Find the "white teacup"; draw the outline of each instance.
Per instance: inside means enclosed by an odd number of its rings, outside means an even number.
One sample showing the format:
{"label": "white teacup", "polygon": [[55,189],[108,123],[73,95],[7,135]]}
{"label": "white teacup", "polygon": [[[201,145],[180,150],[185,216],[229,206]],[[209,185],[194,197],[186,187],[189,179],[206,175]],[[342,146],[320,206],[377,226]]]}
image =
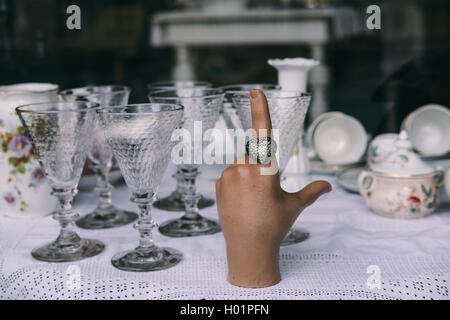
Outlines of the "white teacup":
{"label": "white teacup", "polygon": [[398,138],[398,134],[388,133],[390,134],[382,134],[375,137],[370,144],[368,149],[367,158],[367,165],[369,169],[374,163],[375,164],[382,162],[386,157],[389,154],[396,150],[394,143]]}
{"label": "white teacup", "polygon": [[405,128],[412,143],[415,149],[425,156],[439,156],[447,154],[450,150],[450,111],[445,106],[429,104],[418,109],[408,116],[405,122]]}
{"label": "white teacup", "polygon": [[308,146],[312,147],[313,145],[313,135],[315,130],[320,122],[326,119],[334,117],[338,117],[345,116],[345,114],[341,112],[331,111],[333,112],[327,112],[320,115],[314,119],[314,120],[309,126],[306,132],[306,142]]}
{"label": "white teacup", "polygon": [[356,119],[347,115],[342,116],[327,118],[321,121],[317,126],[313,134],[313,145],[318,157],[328,164],[346,164],[359,161],[364,154],[367,146],[367,134],[361,123]]}

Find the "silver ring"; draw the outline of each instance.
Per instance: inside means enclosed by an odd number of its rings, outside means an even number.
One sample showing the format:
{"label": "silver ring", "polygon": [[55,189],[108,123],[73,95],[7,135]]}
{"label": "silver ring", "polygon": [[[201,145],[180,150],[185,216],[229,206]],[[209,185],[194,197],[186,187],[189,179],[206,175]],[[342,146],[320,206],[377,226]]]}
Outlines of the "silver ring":
{"label": "silver ring", "polygon": [[253,138],[248,141],[246,145],[246,152],[249,157],[255,161],[260,164],[266,164],[270,163],[272,156],[276,153],[277,147],[276,143],[269,137],[264,137],[262,138]]}

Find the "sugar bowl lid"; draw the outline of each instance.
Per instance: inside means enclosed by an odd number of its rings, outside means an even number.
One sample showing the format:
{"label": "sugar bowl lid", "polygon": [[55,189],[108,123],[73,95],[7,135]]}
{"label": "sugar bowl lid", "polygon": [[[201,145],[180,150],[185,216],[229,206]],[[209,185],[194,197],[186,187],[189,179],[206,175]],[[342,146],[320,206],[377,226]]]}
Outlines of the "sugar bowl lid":
{"label": "sugar bowl lid", "polygon": [[406,174],[410,175],[427,174],[433,172],[434,168],[426,164],[412,149],[412,143],[409,141],[407,132],[403,130],[400,134],[398,138],[394,143],[396,150],[387,156],[382,162],[372,165],[371,169],[376,172],[392,174]]}

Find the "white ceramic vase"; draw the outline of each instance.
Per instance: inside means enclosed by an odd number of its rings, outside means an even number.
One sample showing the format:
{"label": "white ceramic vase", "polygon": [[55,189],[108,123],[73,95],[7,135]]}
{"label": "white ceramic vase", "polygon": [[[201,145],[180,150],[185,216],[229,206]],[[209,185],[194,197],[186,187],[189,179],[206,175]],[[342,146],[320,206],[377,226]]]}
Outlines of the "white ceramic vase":
{"label": "white ceramic vase", "polygon": [[278,83],[283,90],[295,91],[299,91],[306,92],[307,88],[308,78],[308,71],[319,64],[319,62],[315,60],[302,58],[287,58],[285,59],[272,59],[268,60],[269,65],[270,65],[277,69],[278,73]]}
{"label": "white ceramic vase", "polygon": [[[319,62],[311,59],[299,58],[287,58],[285,59],[272,59],[268,60],[268,64],[277,69],[278,73],[278,84],[282,90],[293,91],[307,92],[308,75],[309,70],[320,64]],[[286,166],[285,171],[286,174],[293,173],[298,176],[297,182],[301,189],[309,183],[309,179],[308,174],[310,169],[308,157],[307,153],[303,145],[303,128],[300,136],[298,146],[290,160]]]}

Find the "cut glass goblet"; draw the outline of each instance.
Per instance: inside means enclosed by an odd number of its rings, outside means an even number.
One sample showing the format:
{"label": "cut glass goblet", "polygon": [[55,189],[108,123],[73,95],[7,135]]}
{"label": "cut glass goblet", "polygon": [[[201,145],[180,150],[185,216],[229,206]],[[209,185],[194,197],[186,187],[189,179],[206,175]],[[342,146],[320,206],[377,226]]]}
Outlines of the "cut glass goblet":
{"label": "cut glass goblet", "polygon": [[71,203],[74,196],[77,192],[77,188],[85,160],[92,141],[92,134],[94,129],[98,104],[87,102],[65,102],[61,103],[45,103],[35,104],[18,107],[16,110],[28,136],[32,142],[33,150],[52,188],[52,195],[58,198],[60,209],[53,217],[60,222],[61,229],[58,237],[53,243],[32,250],[32,256],[39,260],[51,262],[62,262],[79,260],[96,255],[103,251],[105,245],[99,241],[80,238],[75,231],[74,222],[79,216],[72,208]]}
{"label": "cut glass goblet", "polygon": [[102,109],[98,110],[99,122],[105,134],[107,142],[111,148],[127,184],[132,194],[131,201],[139,207],[139,218],[134,228],[138,230],[140,236],[138,248],[116,254],[112,259],[112,263],[116,268],[129,271],[151,271],[164,269],[172,267],[182,260],[182,254],[175,249],[158,247],[154,244],[152,234],[157,225],[151,215],[151,206],[156,196],[157,189],[169,162],[174,143],[171,138],[173,131],[180,127],[183,117],[183,108],[180,104],[140,104]]}

